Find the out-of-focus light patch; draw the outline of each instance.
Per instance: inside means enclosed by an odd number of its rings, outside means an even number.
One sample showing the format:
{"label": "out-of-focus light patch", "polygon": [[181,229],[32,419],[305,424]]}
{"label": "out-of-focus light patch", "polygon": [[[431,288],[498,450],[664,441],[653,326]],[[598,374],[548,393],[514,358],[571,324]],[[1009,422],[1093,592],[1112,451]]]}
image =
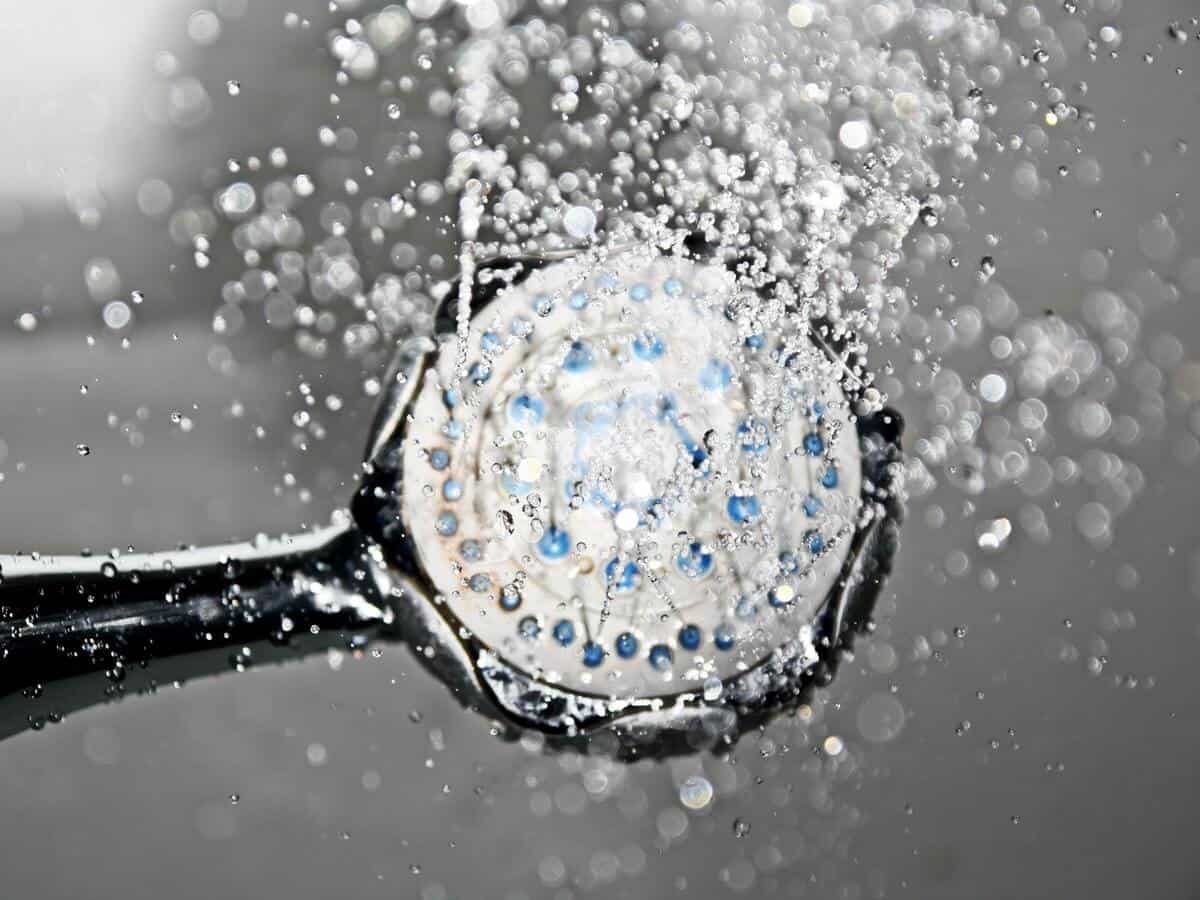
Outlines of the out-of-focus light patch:
{"label": "out-of-focus light patch", "polygon": [[1012,527],[1009,519],[1002,517],[979,524],[977,531],[977,544],[980,549],[990,551],[1000,551],[1004,549],[1012,532]]}
{"label": "out-of-focus light patch", "polygon": [[592,236],[597,224],[597,217],[594,211],[588,206],[572,206],[565,213],[563,217],[563,226],[566,233],[575,240],[584,240]]}
{"label": "out-of-focus light patch", "polygon": [[67,199],[79,211],[95,206],[89,198],[143,174],[148,159],[146,122],[142,104],[146,84],[154,78],[154,50],[186,40],[187,15],[197,4],[180,0],[123,0],[119,3],[96,3],[91,0],[42,0],[36,3],[6,3],[0,21],[0,108],[4,108],[6,140],[0,143],[0,200],[39,204]]}
{"label": "out-of-focus light patch", "polygon": [[173,192],[169,185],[161,179],[151,178],[141,183],[137,190],[136,199],[140,212],[149,217],[159,217],[165,215],[170,209],[173,198]]}
{"label": "out-of-focus light patch", "polygon": [[639,517],[636,511],[630,507],[624,507],[615,515],[615,524],[618,529],[624,531],[631,531],[637,527]]}
{"label": "out-of-focus light patch", "polygon": [[106,327],[115,331],[123,329],[131,323],[133,317],[131,308],[124,302],[118,300],[107,303],[103,310],[103,319]]}
{"label": "out-of-focus light patch", "polygon": [[493,0],[475,0],[466,5],[465,18],[473,31],[484,31],[495,27],[503,21],[499,5]]}
{"label": "out-of-focus light patch", "polygon": [[104,303],[115,298],[120,291],[122,284],[119,273],[111,260],[107,258],[98,257],[88,261],[84,268],[84,282],[91,299],[98,303]]}
{"label": "out-of-focus light patch", "polygon": [[188,37],[199,46],[207,46],[213,44],[219,39],[221,32],[221,23],[219,18],[212,10],[201,9],[192,13],[188,19],[186,28]]}
{"label": "out-of-focus light patch", "polygon": [[1188,401],[1194,403],[1200,402],[1200,362],[1189,361],[1181,365],[1173,374],[1173,380],[1174,388]]}
{"label": "out-of-focus light patch", "polygon": [[685,779],[679,787],[679,795],[681,803],[689,809],[695,811],[704,809],[711,804],[714,794],[713,785],[702,775],[692,775]]}
{"label": "out-of-focus light patch", "polygon": [[839,131],[839,139],[843,146],[852,151],[860,151],[866,149],[872,139],[872,130],[870,124],[863,120],[852,120],[843,124]]}
{"label": "out-of-focus light patch", "polygon": [[895,113],[902,118],[907,119],[915,119],[920,111],[920,100],[914,93],[907,91],[897,92],[892,102]]}
{"label": "out-of-focus light patch", "polygon": [[517,465],[517,476],[522,482],[531,483],[535,482],[540,478],[543,468],[543,464],[540,459],[532,458],[525,458]]}
{"label": "out-of-focus light patch", "polygon": [[446,6],[446,0],[410,0],[407,4],[408,9],[412,16],[421,20],[427,20],[435,17]]}
{"label": "out-of-focus light patch", "polygon": [[633,497],[637,499],[643,500],[649,497],[652,492],[652,486],[649,481],[644,475],[638,474],[633,477],[630,484],[630,492]]}
{"label": "out-of-focus light patch", "polygon": [[808,3],[802,2],[791,4],[788,11],[788,19],[790,24],[797,28],[806,28],[812,23],[814,16],[813,9]]}
{"label": "out-of-focus light patch", "polygon": [[1001,403],[1008,394],[1008,383],[1004,376],[998,373],[989,373],[981,379],[979,386],[980,396],[987,402],[995,404]]}
{"label": "out-of-focus light patch", "polygon": [[256,193],[252,186],[244,182],[235,182],[220,193],[218,199],[218,205],[222,212],[232,218],[237,218],[245,215],[252,211],[256,202]]}

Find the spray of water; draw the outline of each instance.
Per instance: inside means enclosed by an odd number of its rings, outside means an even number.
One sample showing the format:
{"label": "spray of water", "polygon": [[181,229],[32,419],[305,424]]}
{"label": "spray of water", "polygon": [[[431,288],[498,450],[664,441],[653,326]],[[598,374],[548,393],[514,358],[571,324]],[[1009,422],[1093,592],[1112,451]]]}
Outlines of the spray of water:
{"label": "spray of water", "polygon": [[[1136,242],[1150,264],[1125,291],[1108,286],[1105,253],[1087,250],[1080,271],[1093,286],[1071,312],[1023,314],[991,252],[979,259],[970,297],[948,288],[967,226],[990,224],[969,196],[969,179],[1008,178],[1015,196],[1034,202],[1054,190],[1044,159],[1054,138],[1080,146],[1095,123],[1081,99],[1087,85],[1061,86],[1054,77],[1070,58],[1113,56],[1122,42],[1118,0],[1013,8],[996,0],[798,0],[789,4],[669,2],[580,6],[562,2],[416,0],[385,6],[340,0],[324,42],[336,63],[335,92],[370,91],[378,95],[378,120],[341,121],[320,130],[317,142],[331,164],[297,172],[285,147],[254,160],[205,202],[184,204],[171,215],[171,235],[193,248],[198,267],[233,249],[246,268],[222,290],[218,333],[253,314],[294,333],[298,349],[321,359],[343,353],[373,370],[401,339],[431,331],[433,307],[461,271],[461,306],[480,258],[649,241],[669,249],[697,235],[732,262],[749,299],[738,311],[738,329],[824,341],[868,365],[818,371],[810,359],[806,377],[851,383],[869,406],[889,401],[907,412],[911,437],[905,484],[930,528],[948,521],[949,491],[961,492],[961,515],[972,521],[966,546],[948,548],[943,574],[956,578],[974,568],[986,589],[999,580],[986,561],[1019,535],[1046,544],[1060,518],[1098,549],[1112,544],[1118,519],[1143,488],[1144,474],[1121,450],[1165,433],[1165,411],[1198,397],[1196,368],[1168,335],[1143,350],[1143,316],[1197,284],[1194,259],[1170,275],[1179,240],[1165,215],[1142,224]],[[1098,162],[1086,155],[1056,173],[1092,185],[1102,176]],[[113,276],[102,259],[88,269],[89,291],[107,297]],[[1006,118],[997,97],[1029,97],[1021,112]],[[311,31],[313,23],[289,14],[285,27]],[[988,248],[1004,245],[1003,233],[985,235]],[[368,373],[364,389],[379,392],[378,378]],[[461,313],[459,346],[470,337]]]}
{"label": "spray of water", "polygon": [[[1033,200],[1050,190],[1037,161],[1054,131],[1077,140],[1095,125],[1052,76],[1072,53],[1099,54],[1120,44],[1120,30],[1097,19],[1111,9],[1075,4],[1053,11],[937,0],[799,0],[790,4],[669,2],[581,6],[560,2],[416,0],[383,8],[342,0],[325,41],[337,64],[336,91],[375,90],[381,119],[322,128],[317,141],[337,163],[314,174],[292,171],[284,148],[216,192],[213,206],[190,204],[175,211],[170,227],[206,267],[225,233],[247,268],[225,287],[223,310],[262,315],[274,326],[294,329],[298,348],[320,358],[342,351],[371,369],[406,337],[430,333],[434,306],[459,273],[457,380],[467,377],[467,309],[476,263],[490,257],[652,243],[668,251],[697,236],[735,266],[743,297],[735,314],[740,335],[775,335],[797,347],[834,346],[852,365],[829,367],[821,353],[801,352],[794,362],[811,381],[839,381],[872,409],[887,401],[904,408],[911,426],[905,485],[912,501],[930,498],[925,520],[934,529],[947,519],[945,488],[961,492],[963,514],[975,520],[968,545],[946,554],[950,578],[976,567],[984,588],[997,585],[986,556],[1004,551],[1017,529],[1035,543],[1049,542],[1056,509],[1068,501],[1072,527],[1099,549],[1112,543],[1116,520],[1143,488],[1143,472],[1118,451],[1161,429],[1162,385],[1146,374],[1124,389],[1114,372],[1149,365],[1139,347],[1141,312],[1172,290],[1149,271],[1132,299],[1097,285],[1077,314],[1022,316],[990,254],[979,260],[974,297],[958,297],[937,281],[939,269],[960,267],[956,241],[973,217],[965,179],[980,176],[980,160],[1018,152],[1010,177],[1014,194]],[[1166,219],[1144,225],[1138,239],[1149,258],[1168,262],[1175,251]],[[994,98],[1003,90],[1040,94],[1016,121],[1005,121]],[[1078,177],[1096,177],[1097,165],[1085,157]],[[288,27],[312,27],[295,16]]]}
{"label": "spray of water", "polygon": [[[908,413],[907,493],[927,526],[940,529],[958,511],[970,525],[949,537],[938,577],[958,578],[974,569],[985,588],[999,582],[988,561],[1020,536],[1045,544],[1060,513],[1087,542],[1104,549],[1146,479],[1121,450],[1164,433],[1167,409],[1200,401],[1200,370],[1174,338],[1159,335],[1145,350],[1144,316],[1186,291],[1200,292],[1200,264],[1191,259],[1169,276],[1179,241],[1166,216],[1140,227],[1136,243],[1151,265],[1123,292],[1109,285],[1106,254],[1090,249],[1080,263],[1088,288],[1075,310],[1023,314],[991,252],[978,260],[972,293],[956,296],[939,273],[962,266],[960,236],[969,224],[995,228],[969,198],[967,179],[1003,175],[1017,197],[1033,202],[1054,190],[1043,156],[1053,136],[1083,141],[1093,123],[1053,74],[1068,57],[1112,53],[1121,41],[1114,0],[1010,8],[997,0],[799,0],[789,4],[668,2],[579,5],[552,0],[415,0],[382,8],[340,0],[325,44],[336,62],[335,91],[370,91],[378,96],[378,121],[340,122],[317,135],[321,152],[339,164],[298,172],[282,147],[219,189],[210,200],[176,208],[170,231],[205,268],[213,255],[233,255],[245,268],[224,286],[218,324],[253,315],[294,333],[298,349],[314,357],[362,362],[368,393],[380,390],[373,372],[399,340],[431,333],[433,309],[459,274],[457,360],[450,387],[468,380],[473,335],[466,307],[480,260],[574,249],[592,252],[596,276],[613,248],[650,244],[668,256],[697,236],[735,269],[741,301],[732,320],[739,340],[763,333],[799,347],[792,371],[781,365],[766,377],[851,387],[867,409],[894,402]],[[861,708],[858,726],[868,741],[891,741],[904,723],[904,709],[881,693]],[[554,519],[547,505],[528,505],[527,522],[500,518],[501,530],[538,537]],[[691,810],[711,804],[713,784],[694,774],[680,779],[680,801]],[[995,98],[1006,88],[1031,99],[1016,119],[1004,120]],[[111,293],[112,267],[98,264],[87,271],[88,288],[98,299]],[[817,742],[833,769],[849,756],[840,737]],[[1072,174],[1086,184],[1100,179],[1096,161],[1084,155]],[[627,773],[599,762],[588,770],[619,784]],[[803,707],[795,728],[817,727],[820,709]],[[597,602],[600,624],[614,616],[611,590]],[[685,829],[664,817],[658,829],[668,843]],[[871,663],[879,672],[895,669],[891,647]],[[810,349],[814,342],[837,348],[845,364]],[[1106,663],[1098,650],[1083,663],[1098,674]],[[780,749],[769,737],[760,743],[764,760]],[[677,614],[667,593],[657,599],[662,612]],[[988,247],[1003,246],[1004,234],[988,234]],[[1114,611],[1111,632],[1129,626]],[[487,426],[481,410],[465,427]]]}

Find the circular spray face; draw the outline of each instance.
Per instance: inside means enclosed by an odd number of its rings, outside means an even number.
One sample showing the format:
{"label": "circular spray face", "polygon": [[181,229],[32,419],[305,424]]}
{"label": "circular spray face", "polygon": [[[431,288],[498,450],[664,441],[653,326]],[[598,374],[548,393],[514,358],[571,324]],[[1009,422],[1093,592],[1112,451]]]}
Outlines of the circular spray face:
{"label": "circular spray face", "polygon": [[501,661],[530,677],[573,692],[617,698],[650,698],[692,692],[751,670],[783,645],[812,647],[813,620],[840,577],[861,520],[862,463],[858,437],[839,378],[842,367],[805,335],[758,332],[733,272],[722,265],[663,255],[646,246],[598,258],[586,254],[542,267],[474,313],[467,340],[447,339],[431,358],[411,403],[404,433],[401,514],[416,556],[445,611]]}

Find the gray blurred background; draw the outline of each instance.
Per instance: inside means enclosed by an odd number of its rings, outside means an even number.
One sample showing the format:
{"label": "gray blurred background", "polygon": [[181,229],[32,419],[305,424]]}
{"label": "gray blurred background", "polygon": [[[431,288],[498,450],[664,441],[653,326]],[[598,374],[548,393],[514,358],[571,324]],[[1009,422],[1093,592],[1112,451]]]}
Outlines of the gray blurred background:
{"label": "gray blurred background", "polygon": [[[1047,511],[1055,538],[1043,547],[1016,534],[1002,554],[980,556],[972,526],[957,524],[963,496],[945,487],[913,503],[877,628],[803,717],[744,737],[732,755],[628,766],[500,742],[397,646],[210,678],[69,716],[65,722],[0,743],[0,896],[16,898],[404,897],[451,898],[728,896],[985,898],[1200,897],[1200,866],[1190,844],[1200,821],[1200,754],[1197,475],[1185,408],[1160,437],[1121,451],[1144,469],[1147,485],[1103,552],[1073,529],[1076,496]],[[292,172],[322,166],[317,129],[349,120],[365,135],[384,113],[368,87],[349,86],[331,108],[334,66],[323,46],[333,14],[316,0],[226,0],[213,4],[219,35],[191,0],[43,0],[0,10],[0,272],[0,550],[55,552],[214,541],[323,523],[347,499],[371,408],[361,367],[332,352],[322,361],[297,350],[293,333],[250,322],[233,338],[212,334],[221,283],[241,270],[218,252],[202,272],[168,233],[161,197],[207,196],[229,174],[227,163],[286,146]],[[1017,199],[1003,158],[966,188],[981,218],[956,239],[964,261],[994,252],[1004,284],[1023,311],[1079,316],[1088,250],[1112,251],[1106,284],[1134,292],[1147,268],[1138,228],[1161,212],[1171,220],[1181,246],[1158,270],[1174,279],[1199,252],[1196,153],[1200,152],[1200,38],[1168,40],[1167,23],[1196,14],[1192,0],[1101,3],[1122,32],[1118,59],[1075,54],[1059,83],[1085,82],[1098,127],[1081,144],[1104,177],[1066,176],[1045,199]],[[1144,335],[1175,335],[1189,361],[1200,355],[1198,297],[1186,291],[1144,316]],[[110,262],[136,319],[119,332],[107,327],[86,270],[98,260]],[[904,727],[882,736],[863,712],[883,694],[902,701]],[[298,447],[291,421],[313,392],[325,434]],[[677,786],[702,772],[717,792],[706,810],[685,811]],[[1022,498],[995,491],[978,501],[986,515],[1015,517]],[[974,264],[936,277],[969,294]],[[1046,156],[1074,166],[1080,156],[1065,140]],[[834,758],[822,748],[831,734],[848,746]],[[1018,113],[1033,94],[1000,95]],[[929,527],[930,505],[945,509],[946,524]],[[998,251],[986,247],[987,231],[1004,236]],[[919,434],[921,409],[906,409]],[[968,572],[950,557],[967,552]]]}

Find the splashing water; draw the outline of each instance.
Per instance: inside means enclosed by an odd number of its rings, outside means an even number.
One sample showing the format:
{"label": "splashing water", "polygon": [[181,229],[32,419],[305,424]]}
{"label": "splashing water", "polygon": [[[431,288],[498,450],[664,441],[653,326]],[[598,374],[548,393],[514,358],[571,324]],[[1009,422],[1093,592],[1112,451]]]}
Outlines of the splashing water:
{"label": "splashing water", "polygon": [[[674,475],[627,465],[650,445],[674,466],[679,443],[673,422],[630,404],[631,426],[607,431],[586,448],[588,472],[563,491],[569,454],[522,423],[539,415],[536,391],[498,393],[503,404],[472,406],[471,366],[484,335],[471,325],[469,302],[484,260],[580,250],[581,280],[594,286],[610,260],[629,246],[657,248],[666,259],[697,237],[736,273],[737,299],[722,351],[762,337],[804,347],[791,369],[772,360],[764,380],[789,378],[864,400],[848,417],[888,402],[903,408],[910,423],[905,491],[946,546],[928,566],[942,581],[974,574],[987,590],[1001,582],[990,563],[1022,540],[1047,545],[1062,519],[1094,549],[1108,548],[1146,478],[1126,453],[1142,441],[1164,437],[1168,413],[1200,403],[1200,367],[1172,335],[1147,335],[1148,314],[1200,288],[1200,262],[1178,260],[1180,239],[1165,215],[1143,222],[1134,241],[1149,264],[1125,288],[1110,284],[1106,252],[1083,253],[1081,296],[1032,305],[1008,282],[1005,233],[987,234],[988,216],[971,185],[994,183],[1029,205],[1054,197],[1062,178],[1094,185],[1100,165],[1085,153],[1092,113],[1072,100],[1084,92],[1053,80],[1068,58],[1113,54],[1123,35],[1107,18],[1120,4],[1089,2],[1008,8],[995,0],[799,0],[790,4],[669,2],[581,6],[559,2],[412,0],[368,12],[359,2],[334,4],[335,27],[323,38],[337,66],[334,91],[376,97],[374,116],[340,115],[316,135],[320,160],[302,171],[291,161],[311,154],[274,149],[171,217],[171,234],[193,251],[198,269],[233,256],[242,271],[224,286],[214,329],[220,339],[248,316],[293,333],[301,353],[363,368],[368,393],[380,392],[377,371],[399,341],[432,333],[436,304],[456,300],[457,355],[439,388],[464,393],[463,429],[489,445],[498,491],[481,506],[487,541],[455,531],[443,592],[475,617],[470,627],[516,646],[539,574],[557,563],[590,576],[578,619],[563,615],[543,636],[576,655],[594,628],[621,658],[626,622],[663,629],[673,648],[697,635],[708,644],[731,637],[720,615],[698,624],[678,585],[706,575],[710,549],[727,549],[717,529],[686,528],[647,547],[647,516],[623,502],[597,512],[595,500]],[[825,705],[800,706],[784,738],[764,733],[754,743],[764,773],[778,773],[788,743],[813,749],[826,775],[813,776],[812,807],[830,813],[829,785],[853,777],[859,752],[822,721]],[[559,780],[600,803],[638,775],[601,760],[574,761]],[[691,670],[661,653],[632,674],[652,693],[667,674],[716,700],[724,689],[721,669]],[[908,715],[895,693],[879,692],[858,708],[857,727],[867,742],[891,742]],[[1133,626],[1132,612],[1106,611],[1086,653],[1064,643],[1063,658],[1097,675],[1108,666],[1106,643]],[[85,282],[113,331],[130,325],[112,263],[94,260]],[[755,515],[743,492],[714,507],[698,483],[677,497],[680,519],[715,511],[727,521]],[[769,441],[770,428],[730,421],[742,446],[691,439],[718,462]],[[679,801],[690,811],[728,802],[704,776],[679,771]],[[604,540],[561,544],[557,527],[574,515],[604,515]],[[655,556],[668,563],[652,604],[633,610],[621,587],[657,576]],[[672,807],[655,823],[664,847],[684,837],[689,819]],[[884,640],[864,654],[874,672],[895,672],[898,653]],[[611,657],[573,676],[582,690],[623,665]],[[619,362],[658,350],[631,326]],[[824,498],[830,538],[857,514]],[[824,846],[828,815],[799,825],[813,846]],[[950,639],[918,639],[912,658],[927,661]],[[750,817],[728,818],[735,837],[757,841]],[[741,891],[755,871],[732,866],[720,876]],[[540,876],[548,886],[568,882],[558,858]],[[741,545],[750,574],[765,542]],[[810,342],[836,347],[846,363],[833,365]],[[568,332],[554,365],[561,370],[578,335]],[[508,477],[525,499],[513,506],[500,494]],[[1070,166],[1049,164],[1055,145],[1069,147]],[[999,105],[1001,91],[1026,101],[1018,112]],[[1139,574],[1123,565],[1117,582],[1128,591]],[[974,278],[964,291],[950,277],[960,267]],[[830,434],[824,452],[843,452],[845,440]],[[749,487],[770,483],[768,474],[750,472]],[[530,571],[523,582],[504,565]]]}
{"label": "splashing water", "polygon": [[[446,290],[438,271],[451,246],[424,246],[401,239],[372,281],[359,251],[405,235],[418,220],[453,222],[459,238],[460,305],[469,294],[474,261],[488,256],[546,251],[604,243],[630,224],[702,236],[740,264],[746,285],[773,285],[742,317],[769,332],[820,320],[852,352],[891,346],[891,361],[907,354],[936,380],[935,427],[921,439],[912,469],[922,484],[936,465],[971,494],[979,491],[989,465],[1007,480],[1028,466],[1028,449],[988,451],[977,446],[979,395],[946,367],[940,353],[978,340],[983,317],[1003,330],[1015,327],[1000,284],[985,284],[979,304],[928,318],[889,272],[930,256],[950,256],[944,233],[923,232],[913,258],[905,242],[914,225],[927,230],[963,213],[959,197],[942,193],[944,173],[962,174],[974,167],[986,119],[996,111],[986,95],[1013,65],[1014,49],[988,17],[937,3],[797,2],[781,11],[761,4],[711,5],[677,3],[584,9],[551,2],[518,14],[515,4],[481,0],[465,5],[392,6],[342,23],[328,38],[342,88],[361,81],[377,86],[389,121],[421,120],[421,131],[385,132],[387,147],[362,165],[363,177],[316,180],[306,173],[273,176],[257,189],[242,179],[218,190],[216,208],[234,224],[233,243],[253,265],[226,292],[238,303],[262,299],[268,319],[296,321],[298,346],[312,354],[327,355],[329,345],[306,323],[343,321],[343,348],[369,362],[395,339],[429,329],[433,299]],[[1056,373],[1039,374],[1071,332],[1066,322],[1030,322],[1034,343],[1018,364],[1045,385]],[[216,224],[204,208],[186,208],[172,222],[203,247]],[[321,239],[309,237],[303,207],[321,203]],[[883,360],[874,367],[894,389],[896,362]],[[1078,112],[1060,100],[1052,115],[1064,123]],[[997,373],[982,401],[996,407]],[[287,153],[271,155],[274,169],[286,170]],[[881,402],[884,392],[870,385],[868,397]]]}
{"label": "splashing water", "polygon": [[[1099,551],[1113,544],[1119,519],[1143,490],[1147,476],[1126,453],[1145,441],[1167,437],[1167,415],[1197,402],[1200,369],[1173,335],[1146,335],[1145,318],[1200,285],[1200,263],[1179,257],[1180,240],[1168,214],[1155,215],[1130,234],[1148,265],[1123,286],[1111,285],[1106,252],[1086,249],[1080,261],[1084,295],[1031,316],[1006,282],[1004,234],[986,234],[970,297],[957,294],[950,275],[987,215],[970,187],[1003,179],[1015,197],[1032,204],[1053,196],[1056,177],[1095,186],[1101,165],[1082,151],[1096,119],[1082,101],[1088,86],[1055,81],[1070,60],[1115,59],[1124,39],[1113,0],[1047,5],[898,0],[799,0],[790,4],[677,2],[583,7],[555,0],[422,1],[374,8],[356,1],[334,4],[326,45],[337,65],[335,94],[371,92],[379,117],[343,115],[317,132],[320,161],[300,172],[283,146],[247,161],[207,202],[188,201],[171,215],[170,234],[193,250],[198,269],[233,251],[245,269],[225,286],[213,330],[225,338],[256,310],[272,327],[293,330],[299,351],[320,359],[342,353],[364,367],[366,393],[382,390],[375,373],[399,339],[431,332],[433,308],[460,272],[460,304],[469,293],[473,266],[486,257],[608,246],[632,233],[665,243],[699,235],[737,268],[748,297],[738,320],[772,334],[817,334],[868,362],[857,371],[823,374],[860,387],[869,406],[890,402],[906,412],[911,437],[905,471],[909,499],[926,502],[925,523],[940,530],[954,510],[970,523],[937,574],[954,579],[974,569],[985,589],[999,584],[987,560],[1021,538],[1047,545],[1061,521]],[[84,274],[113,331],[131,326],[111,262],[98,258]],[[147,207],[168,208],[174,195],[161,182],[147,183]],[[306,415],[297,419],[296,446],[323,433]],[[1187,431],[1173,449],[1185,461],[1200,454]],[[1055,148],[1067,147],[1073,159],[1047,172]],[[313,23],[289,13],[283,25],[305,31]],[[1172,22],[1166,34],[1178,46],[1187,26]],[[1003,109],[1003,94],[1025,100],[1020,111]],[[32,331],[36,317],[26,313],[18,327]]]}
{"label": "splashing water", "polygon": [[[1014,19],[996,2],[969,11],[952,2],[800,0],[787,6],[680,2],[581,7],[549,0],[528,8],[507,0],[391,5],[356,17],[353,3],[327,37],[339,92],[366,85],[378,93],[384,121],[323,128],[317,138],[336,163],[313,174],[289,171],[289,153],[276,147],[256,176],[243,172],[216,192],[215,206],[248,268],[223,291],[228,308],[260,303],[268,323],[295,328],[297,347],[319,359],[332,352],[326,335],[340,329],[343,352],[373,370],[399,339],[430,332],[435,304],[450,289],[447,259],[458,258],[458,383],[467,376],[468,302],[479,259],[651,241],[667,247],[697,236],[736,267],[743,290],[736,321],[745,334],[810,335],[867,364],[808,375],[852,386],[869,409],[888,401],[906,409],[912,437],[905,478],[910,498],[933,497],[941,484],[965,494],[964,515],[978,516],[968,553],[1003,553],[1016,525],[1034,542],[1048,542],[1053,518],[1038,501],[1050,491],[1083,484],[1071,524],[1096,548],[1112,543],[1116,518],[1143,488],[1142,470],[1108,446],[1141,438],[1136,416],[1118,414],[1113,365],[1131,369],[1138,357],[1139,310],[1113,291],[1098,288],[1085,298],[1079,322],[1052,314],[1023,319],[991,254],[982,258],[971,303],[927,283],[937,266],[959,267],[954,241],[968,219],[964,178],[978,170],[981,153],[1045,148],[1047,130],[1088,132],[1095,123],[1049,75],[1074,51],[1120,40],[1112,27],[1087,40],[1082,10],[1065,8],[1056,26],[1031,6]],[[198,265],[208,266],[219,221],[209,207],[189,204],[172,216],[172,232],[195,245]],[[1006,122],[991,95],[1027,77],[1044,102],[1031,104],[1035,122]],[[1034,157],[1012,167],[1013,193],[1032,199],[1046,190]],[[1171,227],[1146,224],[1138,235],[1149,256],[1171,257]],[[1134,400],[1142,411],[1163,405],[1144,378]],[[932,502],[925,519],[939,528],[946,510]],[[989,350],[993,367],[978,372],[981,346]],[[1151,272],[1141,295],[1162,294]],[[994,586],[995,573],[983,566],[980,581]],[[372,147],[358,160],[349,155],[357,145]]]}
{"label": "splashing water", "polygon": [[[485,0],[462,8],[390,6],[363,19],[347,19],[328,41],[342,68],[337,81],[377,82],[389,111],[427,99],[436,126],[392,144],[383,155],[384,173],[367,164],[363,171],[382,186],[425,160],[449,158],[440,176],[362,200],[356,217],[340,199],[323,206],[320,225],[330,234],[306,252],[301,205],[338,193],[357,198],[366,186],[357,180],[317,190],[308,174],[276,178],[262,187],[263,209],[255,213],[255,189],[242,180],[218,191],[217,208],[235,223],[233,241],[256,265],[227,287],[234,298],[264,299],[266,311],[294,309],[305,290],[322,309],[318,318],[357,318],[342,329],[346,351],[361,356],[409,331],[428,330],[433,298],[447,290],[436,271],[445,254],[402,241],[392,247],[389,265],[369,285],[350,230],[357,217],[367,244],[379,245],[418,217],[434,221],[455,210],[462,298],[468,297],[476,259],[608,242],[624,228],[656,229],[663,242],[696,233],[741,264],[744,284],[769,290],[740,317],[767,332],[824,320],[829,338],[858,353],[901,313],[905,294],[885,277],[904,257],[901,245],[920,212],[939,208],[937,156],[972,160],[980,128],[968,115],[955,115],[955,102],[973,112],[973,83],[964,75],[935,86],[918,51],[892,49],[893,43],[918,45],[941,67],[955,58],[979,65],[1000,51],[996,28],[981,17],[900,3],[797,3],[781,14],[762,6],[627,5],[617,13],[591,7],[582,14],[554,2],[518,19],[509,5]],[[207,247],[212,213],[190,208],[176,214]],[[319,355],[329,351],[305,326],[316,310],[297,317],[299,346]],[[258,267],[274,252],[275,271]]]}

